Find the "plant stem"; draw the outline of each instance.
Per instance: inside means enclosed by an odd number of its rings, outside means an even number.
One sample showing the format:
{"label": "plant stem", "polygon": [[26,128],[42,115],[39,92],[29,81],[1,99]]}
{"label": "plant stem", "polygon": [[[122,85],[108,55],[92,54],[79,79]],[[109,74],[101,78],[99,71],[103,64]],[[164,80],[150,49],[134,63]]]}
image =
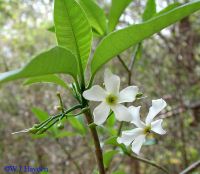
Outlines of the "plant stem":
{"label": "plant stem", "polygon": [[138,54],[140,47],[141,47],[141,43],[138,43],[135,48],[134,53],[130,62],[129,67],[130,72],[131,71],[134,65],[135,59]]}
{"label": "plant stem", "polygon": [[119,127],[118,128],[117,135],[118,137],[121,133],[121,132],[123,125],[123,121],[121,121]]}
{"label": "plant stem", "polygon": [[192,164],[180,173],[181,174],[189,174],[190,173],[199,167],[200,167],[200,160]]}
{"label": "plant stem", "polygon": [[[40,124],[39,123],[38,132],[41,133],[42,133],[49,129],[50,127],[54,125],[57,121],[61,120],[69,113],[73,111],[82,107],[82,105],[75,105],[75,106],[65,111],[63,111],[65,112],[57,115],[55,115],[49,118]],[[48,125],[52,120],[53,120],[56,119],[55,121],[46,128],[42,130],[41,129]]]}
{"label": "plant stem", "polygon": [[127,72],[129,73],[130,71],[128,67],[124,61],[122,59],[120,55],[117,55],[118,60],[119,60]]}
{"label": "plant stem", "polygon": [[151,165],[159,169],[168,174],[170,173],[166,170],[166,169],[161,166],[157,164],[153,161],[151,161],[147,159],[142,158],[131,154],[127,152],[124,152],[126,155],[133,159],[139,160],[140,161]]}
{"label": "plant stem", "polygon": [[60,104],[60,106],[63,114],[64,112],[64,106],[61,95],[58,91],[57,96],[59,100]]}
{"label": "plant stem", "polygon": [[[105,174],[105,171],[103,161],[102,149],[101,148],[99,138],[97,132],[96,127],[92,127],[94,126],[90,127],[90,131],[93,138],[93,139],[95,146],[95,151],[97,163],[98,164],[99,174]],[[93,119],[90,111],[89,109],[85,114],[88,124],[88,125],[93,123]]]}

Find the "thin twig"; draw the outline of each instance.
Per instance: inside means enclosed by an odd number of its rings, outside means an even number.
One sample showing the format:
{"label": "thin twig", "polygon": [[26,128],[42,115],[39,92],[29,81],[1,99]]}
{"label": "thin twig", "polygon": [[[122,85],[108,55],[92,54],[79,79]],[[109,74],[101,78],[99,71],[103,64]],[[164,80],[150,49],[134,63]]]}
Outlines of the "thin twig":
{"label": "thin twig", "polygon": [[192,164],[181,172],[179,173],[182,174],[189,174],[190,173],[199,167],[200,167],[200,160]]}
{"label": "thin twig", "polygon": [[[130,66],[128,68],[125,63],[120,56],[120,55],[117,56],[119,60],[122,64],[126,70],[128,74],[128,86],[132,85],[131,84],[132,74],[132,69],[135,61],[135,57],[137,56],[139,48],[140,48],[141,44],[140,42],[139,44],[137,44],[135,49],[134,52],[134,53],[130,62]],[[118,130],[117,135],[119,136],[121,132],[123,126],[123,122],[121,122],[118,128]]]}
{"label": "thin twig", "polygon": [[[131,60],[130,59],[130,63],[129,67],[128,67],[121,57],[120,55],[117,55],[118,58],[121,63],[127,72],[128,74],[128,81],[127,83],[129,87],[131,84],[132,74],[132,70],[135,60],[136,57],[138,53],[138,51],[141,45],[141,43],[140,43],[138,44],[137,44],[135,48],[134,53]],[[117,135],[118,136],[119,136],[123,127],[124,122],[122,122],[124,121],[120,122],[120,124],[118,128]],[[106,171],[108,171],[110,166],[109,165],[106,169]],[[117,147],[116,145],[113,149],[115,150]]]}
{"label": "thin twig", "polygon": [[127,72],[130,73],[129,68],[128,67],[122,59],[120,55],[117,55],[118,60],[119,60]]}
{"label": "thin twig", "polygon": [[145,163],[153,166],[159,169],[168,174],[170,173],[166,170],[166,169],[161,166],[157,164],[153,161],[139,157],[131,154],[127,152],[125,152],[126,155],[133,159],[135,159]]}

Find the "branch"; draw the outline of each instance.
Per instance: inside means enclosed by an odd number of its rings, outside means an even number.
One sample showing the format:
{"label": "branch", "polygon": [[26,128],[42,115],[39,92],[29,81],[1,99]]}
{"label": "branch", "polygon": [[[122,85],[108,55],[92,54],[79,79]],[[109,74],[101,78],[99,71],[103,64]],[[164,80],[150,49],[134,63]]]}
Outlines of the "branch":
{"label": "branch", "polygon": [[197,168],[200,167],[200,160],[192,164],[184,170],[181,172],[179,173],[182,174],[187,174],[191,172]]}
{"label": "branch", "polygon": [[117,57],[120,62],[128,73],[130,73],[130,71],[128,67],[124,61],[122,59],[120,55],[117,55]]}
{"label": "branch", "polygon": [[[92,126],[88,127],[90,128],[90,131],[92,135],[95,147],[95,150],[96,158],[99,170],[99,174],[105,174],[105,170],[103,162],[103,158],[102,151],[100,144],[100,142],[97,132],[96,127]],[[86,113],[85,111],[85,114],[88,124],[89,125],[93,123],[93,119],[90,111],[89,109]]]}
{"label": "branch", "polygon": [[147,159],[142,158],[135,155],[133,155],[127,152],[125,152],[126,155],[133,159],[136,159],[137,160],[145,163],[153,166],[159,169],[168,174],[170,173],[166,170],[166,169],[161,166],[157,164],[153,161],[151,161]]}

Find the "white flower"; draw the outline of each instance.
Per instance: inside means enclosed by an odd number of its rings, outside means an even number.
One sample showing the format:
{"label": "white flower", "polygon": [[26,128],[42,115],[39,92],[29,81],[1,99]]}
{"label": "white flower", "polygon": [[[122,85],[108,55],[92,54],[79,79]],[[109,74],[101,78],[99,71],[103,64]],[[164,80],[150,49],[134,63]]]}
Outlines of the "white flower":
{"label": "white flower", "polygon": [[104,74],[105,91],[101,86],[97,85],[94,86],[88,90],[84,91],[83,96],[88,100],[96,101],[100,101],[102,103],[95,108],[93,113],[94,117],[94,123],[98,125],[100,125],[105,122],[111,109],[114,113],[116,118],[120,121],[131,121],[132,117],[130,113],[126,107],[121,104],[121,103],[128,102],[133,102],[135,99],[138,92],[138,87],[134,86],[130,86],[124,89],[120,92],[119,93],[120,83],[120,78],[116,75],[112,74],[109,70],[106,70]]}
{"label": "white flower", "polygon": [[158,99],[156,100],[152,100],[152,105],[149,110],[149,112],[146,118],[145,123],[144,122],[140,120],[140,113],[139,115],[140,110],[140,106],[138,107],[136,107],[132,106],[128,108],[130,112],[132,115],[132,122],[130,122],[134,124],[138,127],[137,128],[130,130],[126,131],[122,131],[122,136],[117,138],[118,143],[122,143],[128,146],[131,144],[132,144],[132,151],[136,153],[137,154],[139,154],[141,148],[143,143],[145,142],[145,136],[151,132],[154,132],[161,135],[167,133],[165,132],[167,131],[163,130],[162,125],[163,119],[159,119],[155,121],[153,121],[154,117],[162,110],[166,107],[167,104],[166,103],[163,99]]}

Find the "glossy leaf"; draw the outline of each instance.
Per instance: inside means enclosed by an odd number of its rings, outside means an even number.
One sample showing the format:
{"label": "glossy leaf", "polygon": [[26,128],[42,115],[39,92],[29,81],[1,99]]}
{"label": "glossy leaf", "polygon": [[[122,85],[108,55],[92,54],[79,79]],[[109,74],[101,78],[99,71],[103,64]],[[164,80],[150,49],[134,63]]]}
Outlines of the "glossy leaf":
{"label": "glossy leaf", "polygon": [[155,0],[147,0],[147,3],[142,17],[144,22],[145,21],[146,21],[153,17],[156,13],[156,4]]}
{"label": "glossy leaf", "polygon": [[[93,33],[96,37],[100,37],[104,35],[106,32],[106,26],[107,28],[106,19],[107,21],[104,11],[92,0],[78,0],[79,3],[83,9],[86,14],[90,24],[92,28]],[[51,32],[55,32],[55,28],[56,27],[52,26],[47,29],[47,30]]]}
{"label": "glossy leaf", "polygon": [[44,75],[60,73],[69,74],[73,76],[75,79],[77,76],[77,62],[75,56],[69,51],[63,48],[59,47],[55,47],[47,51],[42,53],[33,58],[31,61],[22,68],[17,70],[7,72],[0,74],[0,83],[24,78],[36,77]]}
{"label": "glossy leaf", "polygon": [[110,10],[109,16],[108,19],[108,31],[110,32],[114,30],[117,25],[119,21],[119,19],[122,14],[126,8],[132,1],[133,0],[112,0],[112,4]]}
{"label": "glossy leaf", "polygon": [[108,28],[109,32],[112,32],[115,28],[119,21],[119,19],[122,14],[126,8],[133,0],[112,0],[112,3],[110,11],[109,16]]}
{"label": "glossy leaf", "polygon": [[58,45],[59,45],[70,50],[77,57],[79,62],[80,71],[81,73],[83,69],[85,69],[89,56],[91,47],[92,37],[92,33],[90,25],[84,11],[82,9],[78,3],[74,0],[55,0],[54,9],[54,21],[55,29]]}
{"label": "glossy leaf", "polygon": [[106,17],[104,12],[103,9],[102,9],[92,0],[78,0],[78,1],[85,12],[92,27],[94,31],[98,33],[100,35],[104,35],[106,32]]}
{"label": "glossy leaf", "polygon": [[37,83],[53,83],[61,86],[67,89],[68,89],[68,87],[66,83],[60,78],[56,75],[52,74],[48,75],[36,77],[33,77],[26,80],[23,84],[26,85],[31,85]]}
{"label": "glossy leaf", "polygon": [[172,10],[177,7],[181,5],[182,4],[178,2],[174,2],[176,3],[173,3],[169,5],[165,8],[160,11],[154,15],[154,17],[160,15],[161,15],[171,10]]}
{"label": "glossy leaf", "polygon": [[178,21],[200,9],[200,0],[197,1],[193,1],[191,2],[176,8],[168,12],[153,18],[141,24],[132,25],[132,26],[125,28],[115,32],[110,33],[108,36],[103,39],[95,51],[93,59],[91,63],[91,69],[93,77],[95,73],[106,63],[111,59],[130,47],[136,44],[149,37],[165,28],[170,25]]}

